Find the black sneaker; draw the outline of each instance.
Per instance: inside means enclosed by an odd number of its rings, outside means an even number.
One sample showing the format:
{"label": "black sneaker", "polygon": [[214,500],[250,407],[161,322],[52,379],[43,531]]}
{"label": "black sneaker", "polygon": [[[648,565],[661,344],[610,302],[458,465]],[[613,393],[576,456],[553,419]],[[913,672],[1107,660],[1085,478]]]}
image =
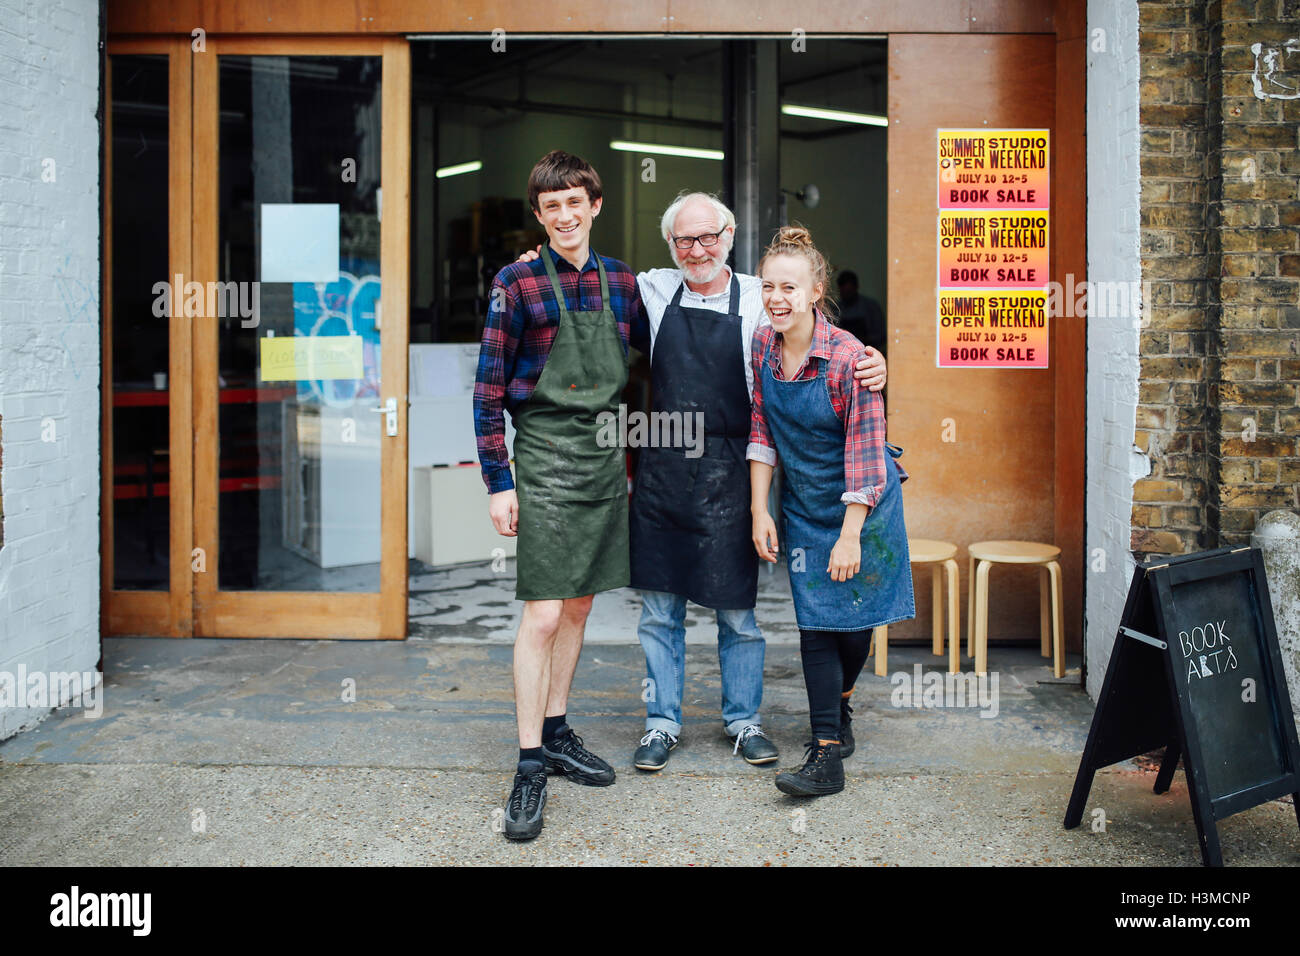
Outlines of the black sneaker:
{"label": "black sneaker", "polygon": [[678,745],[678,738],[660,729],[655,729],[646,733],[635,752],[633,761],[635,768],[646,771],[656,771],[662,769],[668,761],[670,752]]}
{"label": "black sneaker", "polygon": [[527,840],[535,838],[543,828],[543,811],[546,801],[547,774],[541,765],[528,760],[515,775],[513,788],[505,809],[504,834],[510,840]]}
{"label": "black sneaker", "polygon": [[594,786],[609,786],[615,782],[615,772],[612,766],[583,747],[582,739],[566,724],[561,727],[553,740],[542,744],[543,755],[546,760],[546,772],[567,775],[579,783]]}
{"label": "black sneaker", "polygon": [[779,757],[779,751],[773,742],[767,737],[758,724],[749,724],[744,726],[734,738],[733,756],[738,752],[749,763],[753,765],[767,764],[776,761]]}
{"label": "black sneaker", "polygon": [[803,766],[795,770],[782,771],[775,779],[776,786],[784,793],[794,796],[812,796],[832,794],[843,791],[845,784],[839,744],[818,744],[807,749]]}
{"label": "black sneaker", "polygon": [[840,753],[841,759],[851,756],[855,749],[855,742],[851,725],[851,719],[852,709],[847,699],[843,699],[841,704],[840,741]]}

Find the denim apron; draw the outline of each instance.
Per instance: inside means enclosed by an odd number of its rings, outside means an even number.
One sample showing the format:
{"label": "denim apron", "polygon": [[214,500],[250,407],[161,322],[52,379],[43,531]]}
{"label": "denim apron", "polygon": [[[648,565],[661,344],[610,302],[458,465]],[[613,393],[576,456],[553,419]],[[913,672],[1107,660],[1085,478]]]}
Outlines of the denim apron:
{"label": "denim apron", "polygon": [[642,447],[630,508],[631,582],[634,588],[674,593],[710,609],[751,609],[756,603],[758,558],[752,543],[748,462],[745,456],[750,427],[751,403],[746,381],[738,279],[732,273],[727,313],[681,305],[684,281],[666,309],[655,340],[651,366],[654,413],[702,417],[703,433],[695,449]]}
{"label": "denim apron", "polygon": [[847,505],[843,502],[845,429],[831,402],[824,359],[819,361],[818,375],[813,379],[790,381],[776,378],[770,366],[770,350],[780,344],[774,335],[762,360],[762,393],[765,416],[783,469],[781,538],[787,550],[790,581],[798,626],[803,630],[856,631],[915,617],[915,607],[899,476],[895,459],[902,451],[887,443],[885,491],[862,525],[860,573],[844,582],[833,582],[827,569],[832,548],[839,538]]}
{"label": "denim apron", "polygon": [[580,597],[629,584],[627,485],[624,448],[616,442],[602,446],[598,416],[605,411],[617,416],[621,393],[627,381],[627,357],[610,304],[607,274],[597,255],[602,299],[600,310],[570,311],[559,283],[549,246],[541,254],[560,312],[558,329],[535,390],[512,416],[516,432],[514,447],[518,503],[516,599],[523,601]]}

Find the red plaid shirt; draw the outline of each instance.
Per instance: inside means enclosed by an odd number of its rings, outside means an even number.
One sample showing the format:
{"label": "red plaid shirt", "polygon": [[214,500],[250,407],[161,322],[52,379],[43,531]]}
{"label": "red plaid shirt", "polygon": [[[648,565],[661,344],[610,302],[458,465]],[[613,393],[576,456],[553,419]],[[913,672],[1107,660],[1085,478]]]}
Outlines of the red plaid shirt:
{"label": "red plaid shirt", "polygon": [[[844,460],[845,490],[840,499],[846,503],[862,503],[873,509],[884,492],[887,476],[885,459],[886,423],[882,396],[858,385],[854,377],[856,363],[864,356],[864,346],[850,333],[828,322],[821,313],[816,312],[810,351],[800,368],[786,380],[797,381],[815,378],[819,370],[818,360],[826,364],[826,378],[832,407],[844,426],[845,436]],[[750,435],[746,458],[776,465],[777,452],[769,430],[763,403],[762,382],[762,363],[769,344],[774,342],[768,362],[776,378],[786,379],[782,369],[781,336],[771,325],[762,325],[755,331],[751,349],[754,377]],[[908,478],[903,469],[898,467],[900,481]]]}

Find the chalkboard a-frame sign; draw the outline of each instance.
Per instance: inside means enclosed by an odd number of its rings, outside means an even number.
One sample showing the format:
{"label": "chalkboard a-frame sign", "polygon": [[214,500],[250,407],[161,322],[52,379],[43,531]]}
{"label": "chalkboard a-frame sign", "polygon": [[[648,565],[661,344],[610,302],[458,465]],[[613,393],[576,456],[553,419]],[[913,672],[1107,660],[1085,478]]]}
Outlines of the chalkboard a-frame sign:
{"label": "chalkboard a-frame sign", "polygon": [[1156,794],[1167,792],[1181,756],[1184,766],[1204,865],[1223,865],[1216,821],[1291,792],[1300,822],[1300,748],[1279,649],[1261,551],[1243,546],[1150,561],[1136,568],[1064,822],[1066,829],[1079,825],[1096,770],[1163,747],[1167,748],[1153,788]]}

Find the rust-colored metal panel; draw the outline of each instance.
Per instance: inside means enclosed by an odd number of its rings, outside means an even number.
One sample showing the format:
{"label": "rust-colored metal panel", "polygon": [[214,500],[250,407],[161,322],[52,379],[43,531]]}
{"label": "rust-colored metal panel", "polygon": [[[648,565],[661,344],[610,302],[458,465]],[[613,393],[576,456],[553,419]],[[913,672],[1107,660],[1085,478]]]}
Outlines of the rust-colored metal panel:
{"label": "rust-colored metal panel", "polygon": [[[888,240],[891,275],[888,296],[890,382],[888,408],[890,438],[906,449],[902,461],[911,476],[904,489],[909,534],[952,541],[963,550],[974,541],[993,539],[1055,540],[1055,353],[1047,370],[936,369],[936,130],[941,127],[1054,127],[1055,36],[939,35],[895,35],[889,42],[889,176]],[[1038,579],[1032,569],[994,568],[989,630],[991,639],[1015,637],[1038,643]],[[896,627],[899,638],[928,639],[928,611],[916,622]],[[929,607],[929,574],[916,574],[918,609]],[[965,553],[959,554],[963,591],[967,588]],[[943,441],[945,426],[955,428],[955,441]],[[1055,200],[1060,179],[1052,180]]]}
{"label": "rust-colored metal panel", "polygon": [[[1084,552],[1084,497],[1086,446],[1086,319],[1082,316],[1062,317],[1053,323],[1053,352],[1056,371],[1055,393],[1055,518],[1057,542],[1062,548],[1064,622],[1066,649],[1081,651],[1086,556]],[[1053,145],[1055,158],[1053,247],[1052,270],[1055,281],[1072,283],[1086,278],[1086,46],[1082,0],[1057,0],[1057,22],[1069,32],[1058,37],[1056,52],[1056,125]]]}
{"label": "rust-colored metal panel", "polygon": [[697,32],[790,34],[797,28],[811,33],[976,32],[1050,33],[1053,29],[1051,5],[1041,0],[863,0],[827,0],[810,9],[792,8],[786,0],[722,0],[706,6],[677,0],[649,0],[645,2],[577,0],[561,7],[524,0],[469,0],[463,3],[430,3],[426,0],[360,0],[354,3],[322,3],[317,0],[109,0],[108,27],[110,35],[190,32],[198,26],[212,34],[251,33],[489,33],[494,27],[519,32]]}

